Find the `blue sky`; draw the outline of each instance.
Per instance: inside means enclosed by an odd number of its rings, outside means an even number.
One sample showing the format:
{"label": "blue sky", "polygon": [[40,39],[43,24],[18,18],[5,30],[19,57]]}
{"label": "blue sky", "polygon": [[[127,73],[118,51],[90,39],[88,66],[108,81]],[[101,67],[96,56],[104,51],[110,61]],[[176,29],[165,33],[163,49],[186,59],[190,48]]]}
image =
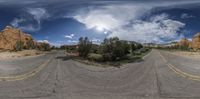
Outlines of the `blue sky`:
{"label": "blue sky", "polygon": [[198,0],[134,0],[128,1],[130,0],[119,1],[121,0],[112,0],[106,1],[96,0],[33,0],[0,0],[0,29],[2,30],[5,26],[9,25],[14,27],[19,28],[33,36],[35,40],[41,41],[45,41],[57,46],[64,44],[74,44],[78,42],[79,37],[86,36],[90,38],[94,43],[99,43],[106,37],[114,37],[116,36],[123,40],[138,41],[136,42],[149,43],[151,42],[156,43],[166,43],[172,41],[176,41],[184,37],[191,39],[193,35],[200,31],[199,27],[200,25],[200,1]]}

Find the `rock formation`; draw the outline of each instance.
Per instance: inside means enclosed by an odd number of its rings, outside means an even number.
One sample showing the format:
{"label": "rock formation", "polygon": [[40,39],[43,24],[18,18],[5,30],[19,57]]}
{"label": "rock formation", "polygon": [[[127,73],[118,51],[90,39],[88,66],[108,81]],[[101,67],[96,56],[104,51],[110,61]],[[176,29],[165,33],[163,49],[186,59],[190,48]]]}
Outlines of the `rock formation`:
{"label": "rock formation", "polygon": [[0,32],[0,49],[3,50],[14,50],[16,48],[16,44],[18,41],[22,41],[23,43],[23,47],[27,47],[29,42],[32,41],[30,42],[34,42],[32,37],[30,37],[32,36],[28,34],[21,31],[21,30],[13,28],[14,27],[7,26],[4,30]]}
{"label": "rock formation", "polygon": [[200,49],[200,33],[198,33],[193,37],[192,42],[192,48],[196,49]]}
{"label": "rock formation", "polygon": [[190,45],[190,41],[188,39],[184,38],[183,39],[182,38],[178,44],[180,46],[184,46],[189,47]]}
{"label": "rock formation", "polygon": [[178,42],[179,47],[180,46],[185,46],[186,47],[193,48],[195,50],[200,50],[200,33],[197,33],[197,34],[193,36],[192,41],[187,40],[189,39],[184,38],[179,41],[181,42]]}

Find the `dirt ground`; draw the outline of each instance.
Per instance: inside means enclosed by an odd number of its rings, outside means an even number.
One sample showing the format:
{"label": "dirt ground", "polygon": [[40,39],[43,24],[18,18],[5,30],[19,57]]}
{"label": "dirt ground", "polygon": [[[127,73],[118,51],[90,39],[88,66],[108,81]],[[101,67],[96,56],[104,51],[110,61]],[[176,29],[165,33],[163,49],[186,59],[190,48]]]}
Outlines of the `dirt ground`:
{"label": "dirt ground", "polygon": [[185,56],[183,57],[193,58],[200,59],[200,52],[193,52],[179,51],[173,51],[172,53],[176,55]]}
{"label": "dirt ground", "polygon": [[5,52],[0,52],[0,59],[10,59],[22,57],[34,56],[44,54],[44,52],[35,50],[25,50],[16,52],[3,51]]}

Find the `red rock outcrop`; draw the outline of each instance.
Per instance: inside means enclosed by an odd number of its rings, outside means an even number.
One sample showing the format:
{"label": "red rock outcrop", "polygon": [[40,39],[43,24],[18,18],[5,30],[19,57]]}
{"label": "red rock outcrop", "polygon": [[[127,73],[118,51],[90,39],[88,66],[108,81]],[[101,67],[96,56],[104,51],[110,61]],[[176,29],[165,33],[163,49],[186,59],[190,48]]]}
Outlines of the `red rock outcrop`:
{"label": "red rock outcrop", "polygon": [[30,41],[34,42],[32,37],[30,37],[32,36],[28,34],[21,31],[21,30],[8,26],[4,29],[4,30],[0,32],[0,49],[3,50],[14,50],[16,46],[16,42],[19,41],[20,41],[24,42],[23,48],[24,47],[28,46],[28,42]]}
{"label": "red rock outcrop", "polygon": [[178,44],[180,46],[185,46],[189,47],[190,45],[190,41],[188,39],[184,38],[183,39],[182,38]]}
{"label": "red rock outcrop", "polygon": [[196,49],[200,49],[200,33],[198,33],[193,37],[192,42],[192,48]]}

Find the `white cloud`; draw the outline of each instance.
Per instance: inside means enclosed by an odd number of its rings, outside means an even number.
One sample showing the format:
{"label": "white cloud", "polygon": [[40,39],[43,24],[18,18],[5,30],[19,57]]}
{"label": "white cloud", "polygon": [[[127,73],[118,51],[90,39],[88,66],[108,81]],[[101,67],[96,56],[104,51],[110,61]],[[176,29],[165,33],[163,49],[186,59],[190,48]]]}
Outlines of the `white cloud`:
{"label": "white cloud", "polygon": [[96,44],[100,44],[102,40],[100,39],[94,38],[90,41],[92,41],[92,43]]}
{"label": "white cloud", "polygon": [[65,35],[65,39],[66,38],[72,39],[75,35],[76,34],[71,34],[69,35]]}
{"label": "white cloud", "polygon": [[114,30],[114,32],[108,36],[110,37],[117,36],[121,39],[128,40],[132,40],[139,41],[145,43],[150,42],[161,43],[165,40],[163,39],[176,39],[178,36],[178,30],[179,32],[181,28],[185,26],[185,24],[181,22],[174,20],[168,18],[166,14],[160,14],[162,15],[158,15],[151,18],[151,20],[147,21],[145,21],[139,20],[135,22],[129,27],[124,27]]}
{"label": "white cloud", "polygon": [[49,15],[45,9],[41,8],[29,8],[28,7],[27,12],[33,16],[36,21],[37,19],[37,21],[40,25],[41,19],[45,19],[49,17]]}
{"label": "white cloud", "polygon": [[37,40],[37,42],[45,43],[49,43],[49,44],[51,43],[47,40]]}
{"label": "white cloud", "polygon": [[25,11],[26,13],[21,15],[20,18],[15,18],[10,24],[15,27],[18,28],[19,28],[26,31],[37,31],[41,29],[41,21],[49,17],[49,15],[45,9],[41,8],[29,8]]}
{"label": "white cloud", "polygon": [[161,43],[166,39],[174,39],[178,37],[177,33],[181,28],[185,26],[185,24],[176,20],[171,20],[167,14],[163,14],[151,17],[148,21],[144,21],[140,18],[151,12],[152,8],[156,7],[155,6],[155,5],[148,6],[136,5],[124,4],[120,4],[122,5],[110,5],[104,6],[97,8],[82,10],[83,11],[78,13],[72,18],[74,18],[80,22],[85,24],[88,29],[104,28],[103,29],[112,32],[108,34],[108,37],[111,37],[116,36],[124,40],[132,40],[142,42],[154,42]]}
{"label": "white cloud", "polygon": [[115,5],[111,6],[104,6],[100,8],[92,8],[87,11],[83,11],[86,13],[81,13],[77,15],[74,16],[74,18],[80,22],[84,23],[87,27],[89,29],[96,28],[98,30],[102,30],[102,29],[111,31],[112,30],[123,26],[124,25],[128,24],[131,20],[136,19],[143,15],[147,9],[149,9],[151,8],[147,6],[145,7],[141,6],[123,5]]}
{"label": "white cloud", "polygon": [[67,40],[68,43],[73,44],[77,44],[79,42],[76,40]]}
{"label": "white cloud", "polygon": [[62,41],[51,42],[45,39],[43,40],[37,40],[37,42],[46,43],[47,43],[53,46],[60,47],[62,45]]}
{"label": "white cloud", "polygon": [[181,18],[184,19],[192,18],[195,17],[195,16],[187,14],[188,13],[183,13],[182,15],[181,13]]}

